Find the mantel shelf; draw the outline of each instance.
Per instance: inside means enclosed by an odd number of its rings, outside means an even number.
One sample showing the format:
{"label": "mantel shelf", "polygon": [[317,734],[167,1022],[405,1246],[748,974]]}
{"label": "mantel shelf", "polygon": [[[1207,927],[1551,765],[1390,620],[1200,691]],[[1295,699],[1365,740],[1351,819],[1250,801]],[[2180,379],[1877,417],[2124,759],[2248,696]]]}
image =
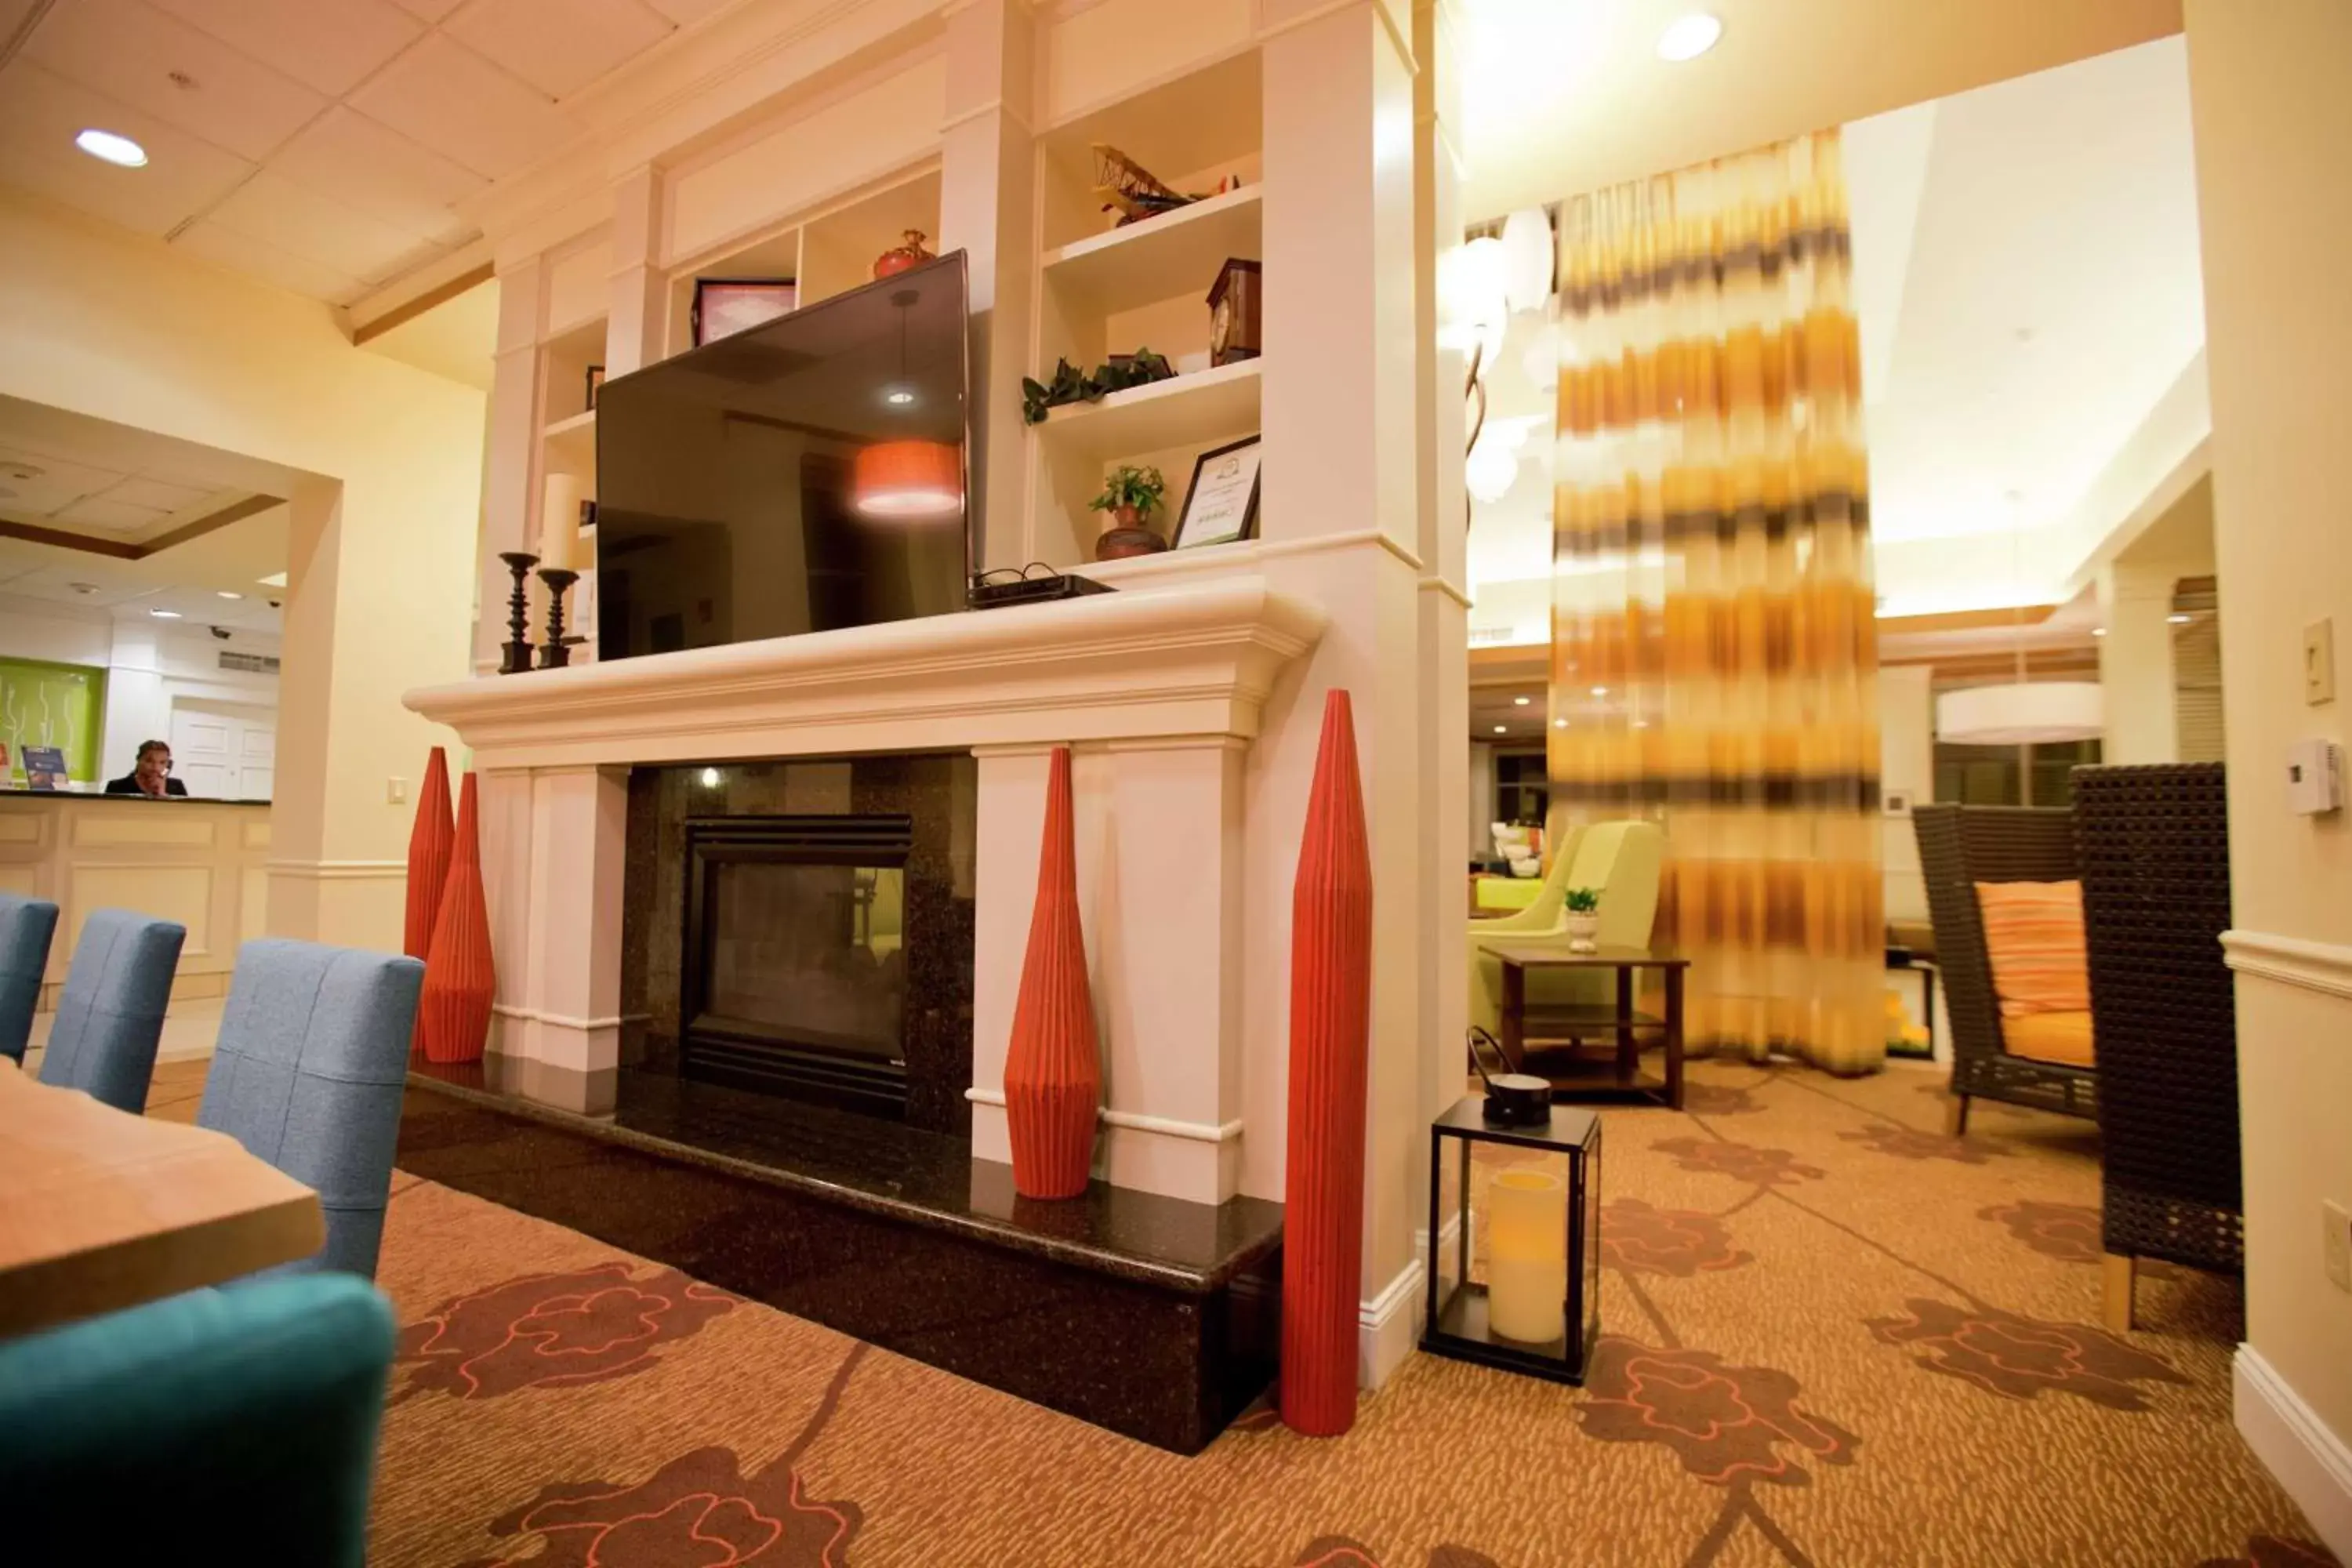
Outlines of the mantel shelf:
{"label": "mantel shelf", "polygon": [[1054,409],[1033,432],[1056,448],[1098,459],[1204,443],[1220,437],[1243,436],[1258,428],[1263,358],[1255,358],[1111,394],[1096,403],[1068,405]]}
{"label": "mantel shelf", "polygon": [[1200,201],[1144,221],[1072,242],[1045,255],[1041,267],[1048,283],[1087,302],[1094,310],[1108,315],[1187,294],[1196,294],[1203,303],[1226,258],[1259,260],[1262,246],[1262,182]]}

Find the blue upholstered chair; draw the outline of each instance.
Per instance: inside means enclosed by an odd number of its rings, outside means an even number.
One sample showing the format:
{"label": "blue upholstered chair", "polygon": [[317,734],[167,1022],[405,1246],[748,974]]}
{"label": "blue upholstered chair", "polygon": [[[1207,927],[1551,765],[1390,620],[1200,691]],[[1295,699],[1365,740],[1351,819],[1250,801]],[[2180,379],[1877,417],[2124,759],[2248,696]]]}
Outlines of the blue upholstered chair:
{"label": "blue upholstered chair", "polygon": [[143,1113],[176,966],[185,934],[184,925],[119,910],[100,909],[83,921],[38,1073],[43,1083],[84,1090],[100,1101],[134,1114]]}
{"label": "blue upholstered chair", "polygon": [[252,1281],[187,1293],[0,1343],[0,1554],[20,1563],[170,1561],[357,1566],[364,1563],[368,1503],[395,1326],[387,1301],[368,1283],[343,1276],[320,1275]]}
{"label": "blue upholstered chair", "polygon": [[56,903],[0,892],[0,1054],[20,1061],[25,1053],[58,913]]}
{"label": "blue upholstered chair", "polygon": [[294,1268],[339,1269],[373,1279],[378,1252],[423,967],[415,959],[267,938],[242,946],[197,1117],[198,1125],[231,1134],[256,1155],[318,1191],[324,1213],[327,1238],[320,1254]]}

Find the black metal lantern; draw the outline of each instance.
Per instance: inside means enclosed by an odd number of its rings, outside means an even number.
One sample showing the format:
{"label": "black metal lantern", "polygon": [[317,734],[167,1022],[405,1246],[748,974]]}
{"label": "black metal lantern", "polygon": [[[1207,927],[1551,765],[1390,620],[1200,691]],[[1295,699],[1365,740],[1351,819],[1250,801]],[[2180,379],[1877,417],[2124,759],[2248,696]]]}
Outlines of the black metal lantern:
{"label": "black metal lantern", "polygon": [[[1556,1105],[1545,1124],[1516,1126],[1487,1119],[1486,1100],[1469,1095],[1432,1123],[1428,1279],[1423,1349],[1453,1358],[1580,1384],[1599,1328],[1600,1118],[1586,1109]],[[1473,1165],[1472,1146],[1482,1142],[1544,1156],[1492,1168]]]}

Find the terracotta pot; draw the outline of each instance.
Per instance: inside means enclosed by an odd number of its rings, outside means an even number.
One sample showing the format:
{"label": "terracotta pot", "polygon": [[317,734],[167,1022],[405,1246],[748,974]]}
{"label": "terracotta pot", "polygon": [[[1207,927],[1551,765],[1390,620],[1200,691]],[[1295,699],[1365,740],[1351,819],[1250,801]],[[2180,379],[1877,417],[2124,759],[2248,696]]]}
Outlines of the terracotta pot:
{"label": "terracotta pot", "polygon": [[1160,552],[1168,549],[1167,542],[1144,522],[1141,509],[1132,506],[1120,506],[1110,513],[1111,522],[1098,538],[1095,552],[1097,561],[1108,561]]}

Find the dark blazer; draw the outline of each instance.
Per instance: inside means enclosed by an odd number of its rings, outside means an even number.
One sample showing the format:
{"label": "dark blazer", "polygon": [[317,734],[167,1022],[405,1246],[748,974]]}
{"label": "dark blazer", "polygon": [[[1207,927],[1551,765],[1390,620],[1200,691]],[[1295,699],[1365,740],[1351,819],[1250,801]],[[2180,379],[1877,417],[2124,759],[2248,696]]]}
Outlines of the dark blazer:
{"label": "dark blazer", "polygon": [[[135,773],[108,782],[103,793],[110,795],[135,795],[143,794],[137,781]],[[184,783],[176,777],[167,777],[165,781],[165,794],[170,796],[187,796],[187,791]]]}

